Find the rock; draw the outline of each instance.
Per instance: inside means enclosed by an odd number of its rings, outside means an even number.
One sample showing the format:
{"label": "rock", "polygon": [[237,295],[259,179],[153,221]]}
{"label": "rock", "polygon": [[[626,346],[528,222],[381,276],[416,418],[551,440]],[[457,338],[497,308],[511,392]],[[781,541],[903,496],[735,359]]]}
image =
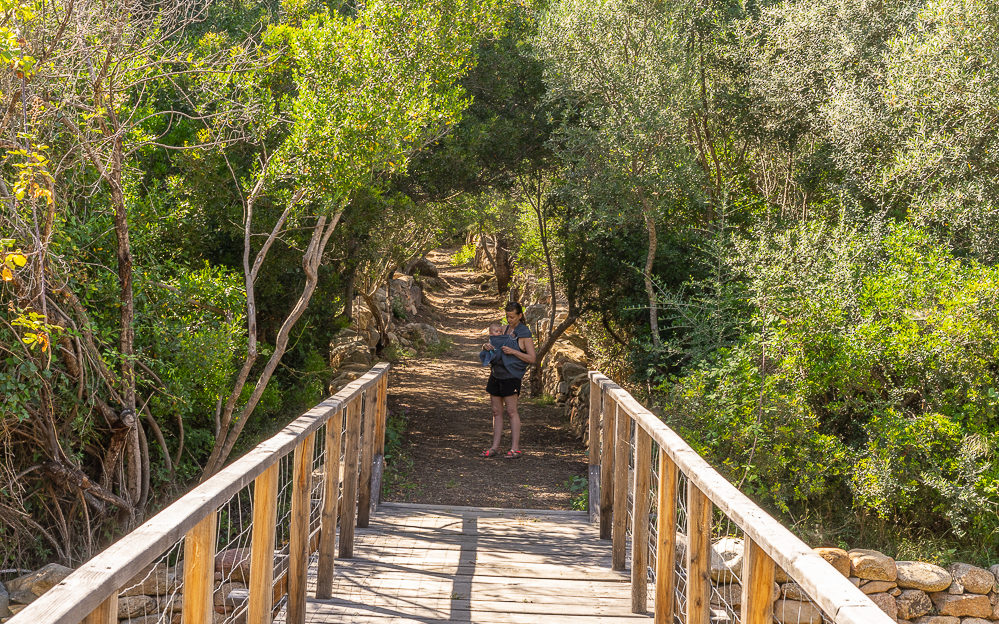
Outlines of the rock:
{"label": "rock", "polygon": [[710,573],[712,580],[718,583],[737,582],[742,573],[742,568],[744,544],[742,539],[726,537],[720,539],[713,543],[711,547],[712,551],[711,558]]}
{"label": "rock", "polygon": [[995,624],[989,620],[983,618],[971,617],[961,618],[961,624]]}
{"label": "rock", "polygon": [[123,586],[119,596],[133,596],[144,595],[155,596],[168,594],[178,587],[178,581],[163,563],[148,567],[139,573]]}
{"label": "rock", "polygon": [[532,326],[536,325],[540,320],[548,316],[548,307],[542,304],[533,304],[524,308],[524,318],[525,324]]}
{"label": "rock", "polygon": [[728,583],[715,586],[716,593],[712,591],[711,598],[711,604],[714,606],[728,606],[737,610],[741,605],[742,593],[742,585],[738,583]]}
{"label": "rock", "polygon": [[148,615],[129,618],[119,620],[119,624],[156,624],[160,619],[160,614],[151,614],[153,615]]}
{"label": "rock", "polygon": [[50,563],[31,573],[9,581],[6,586],[10,601],[24,604],[28,604],[66,578],[73,570],[67,567],[54,563]]}
{"label": "rock", "polygon": [[412,275],[417,275],[433,277],[439,277],[439,271],[436,265],[426,258],[422,258],[413,263],[410,271]]}
{"label": "rock", "polygon": [[915,624],[960,624],[960,618],[949,616],[924,616],[915,620]]}
{"label": "rock", "polygon": [[936,609],[940,615],[981,617],[989,617],[992,613],[993,608],[987,596],[979,594],[952,594],[945,592],[932,592],[930,597]]}
{"label": "rock", "polygon": [[3,583],[0,583],[0,618],[10,617],[12,614],[9,608],[9,595]]}
{"label": "rock", "polygon": [[780,624],[821,624],[823,621],[822,614],[818,607],[810,602],[804,602],[792,600],[779,600],[774,603],[774,621]]}
{"label": "rock", "polygon": [[411,323],[404,326],[400,331],[415,344],[421,343],[428,346],[437,344],[441,341],[439,333],[436,328],[431,325],[424,323]]}
{"label": "rock", "polygon": [[222,613],[228,613],[234,610],[245,601],[247,585],[236,582],[226,582],[216,588],[213,595],[216,611]]}
{"label": "rock", "polygon": [[791,582],[790,578],[784,570],[777,565],[775,568],[775,583],[781,584]]}
{"label": "rock", "polygon": [[851,574],[862,579],[888,581],[895,581],[897,576],[896,566],[894,560],[880,552],[874,550],[860,549],[854,549],[848,552],[851,562]]}
{"label": "rock", "polygon": [[897,561],[896,565],[897,575],[896,581],[900,588],[921,590],[925,592],[943,591],[949,587],[952,581],[951,575],[942,567],[928,563],[915,561]]}
{"label": "rock", "polygon": [[883,611],[892,619],[896,619],[898,615],[898,607],[895,598],[889,594],[884,592],[868,594],[868,597]]}
{"label": "rock", "polygon": [[250,556],[251,552],[250,548],[234,548],[221,551],[215,555],[215,571],[222,573],[224,579],[237,582],[244,583],[249,581],[250,573]]}
{"label": "rock", "polygon": [[156,600],[150,596],[144,595],[128,595],[130,596],[119,597],[117,617],[121,619],[133,618],[139,616],[146,616],[158,611],[157,608]]}
{"label": "rock", "polygon": [[582,376],[583,377],[587,377],[588,370],[585,365],[574,361],[566,361],[562,364],[560,373],[563,380],[568,380]]}
{"label": "rock", "polygon": [[999,593],[993,592],[989,594],[990,603],[993,605],[993,612],[990,618],[994,620],[999,620]]}
{"label": "rock", "polygon": [[854,586],[859,588],[860,585],[862,581],[859,578],[850,576],[852,577],[848,577],[848,579]]}
{"label": "rock", "polygon": [[862,583],[859,588],[860,588],[862,592],[869,595],[877,593],[888,592],[896,587],[896,583],[888,581],[867,581],[866,583]]}
{"label": "rock", "polygon": [[825,547],[812,549],[834,567],[838,571],[846,577],[850,576],[851,563],[848,553],[844,550],[839,548]]}
{"label": "rock", "polygon": [[901,592],[900,596],[896,599],[898,610],[898,618],[910,620],[928,614],[932,608],[932,603],[926,592],[918,589],[906,589]]}
{"label": "rock", "polygon": [[354,363],[363,364],[370,367],[374,361],[367,339],[352,332],[353,335],[345,335],[341,331],[332,338],[330,345],[330,352],[329,367],[335,370]]}
{"label": "rock", "polygon": [[993,575],[996,579],[997,587],[999,587],[999,564],[995,564],[997,565],[992,565],[989,569],[989,570]]}
{"label": "rock", "polygon": [[805,601],[811,600],[801,587],[796,582],[789,582],[781,585],[780,587],[781,595],[785,598],[790,600]]}
{"label": "rock", "polygon": [[[948,571],[953,579],[951,590],[957,585],[963,586],[963,591],[974,594],[986,594],[994,589],[996,584],[996,577],[989,571],[982,568],[963,563],[953,563],[948,567]],[[962,593],[957,591],[953,591],[950,593]]]}

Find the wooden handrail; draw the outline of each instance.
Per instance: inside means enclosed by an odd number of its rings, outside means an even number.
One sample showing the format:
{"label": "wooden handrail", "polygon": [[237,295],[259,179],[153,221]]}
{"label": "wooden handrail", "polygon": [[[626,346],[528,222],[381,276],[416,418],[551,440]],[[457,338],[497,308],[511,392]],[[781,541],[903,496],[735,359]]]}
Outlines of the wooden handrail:
{"label": "wooden handrail", "polygon": [[[627,479],[619,478],[621,461],[627,466],[627,455],[620,455],[620,448],[629,444],[628,438],[608,444],[607,435],[612,431],[608,424],[617,418],[619,435],[628,435],[629,427],[620,420],[631,420],[655,442],[680,474],[686,477],[688,488],[688,523],[703,525],[704,519],[710,520],[711,505],[722,511],[746,536],[746,547],[750,554],[749,574],[762,575],[748,579],[754,586],[770,588],[764,582],[775,564],[785,571],[835,624],[893,624],[893,620],[825,560],[736,488],[693,450],[684,440],[622,388],[598,371],[590,371],[590,402],[599,404],[603,418],[598,420],[591,411],[589,422],[592,428],[602,419],[602,432],[590,432],[590,441],[600,441],[601,453],[600,475],[602,488],[609,483],[615,491],[615,497],[603,490],[599,491],[601,531],[603,537],[605,523],[617,527],[628,511],[618,502],[624,499],[617,492],[628,487]],[[702,531],[690,530],[686,558],[702,573],[708,561],[709,552],[693,552],[697,542],[704,551],[708,546]],[[687,610],[692,624],[707,611],[706,587],[696,579],[687,578],[688,598],[700,612],[696,615]],[[767,612],[754,598],[746,608],[752,609],[752,621],[760,621]],[[657,621],[663,621],[673,607],[656,604]],[[660,585],[663,564],[657,565],[657,597],[669,595]],[[660,523],[659,544],[664,544],[663,529],[670,523]],[[608,464],[613,464],[616,475],[608,480]],[[614,551],[614,564],[619,563],[620,553]],[[672,473],[672,466],[662,462],[662,466]],[[608,503],[612,505],[611,511],[602,507]],[[613,532],[615,545],[620,538]]]}
{"label": "wooden handrail", "polygon": [[[117,601],[118,592],[140,572],[156,561],[180,540],[191,534],[200,536],[213,521],[218,508],[293,451],[312,437],[317,430],[349,404],[358,401],[362,394],[381,385],[389,369],[389,363],[379,363],[363,375],[295,420],[279,432],[201,484],[77,569],[49,591],[8,620],[9,624],[77,624],[83,621],[102,621],[115,615],[106,613]],[[198,624],[198,619],[187,619],[189,608],[185,599],[185,624]],[[311,468],[311,450],[303,449],[302,453]],[[359,466],[346,466],[347,472],[357,474]],[[337,474],[326,478],[338,478]]]}

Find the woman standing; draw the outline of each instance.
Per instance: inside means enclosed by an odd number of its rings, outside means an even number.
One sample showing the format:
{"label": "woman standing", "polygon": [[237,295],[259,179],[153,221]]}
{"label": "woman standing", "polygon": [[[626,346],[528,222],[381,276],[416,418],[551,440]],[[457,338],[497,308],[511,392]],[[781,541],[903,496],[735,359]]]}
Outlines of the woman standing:
{"label": "woman standing", "polygon": [[[536,358],[535,348],[530,328],[525,324],[522,306],[516,302],[509,302],[505,307],[507,323],[505,334],[517,339],[519,350],[509,346],[502,346],[503,354],[514,357],[524,365],[509,367],[503,364],[504,358],[496,358],[491,366],[491,373],[485,390],[490,395],[493,420],[493,438],[491,447],[481,453],[483,457],[494,457],[498,455],[503,432],[503,419],[504,405],[510,421],[512,442],[510,451],[504,455],[508,458],[519,458],[522,454],[519,447],[520,421],[518,410],[518,402],[523,376],[527,366],[534,363]],[[489,351],[495,347],[488,342],[482,346]]]}

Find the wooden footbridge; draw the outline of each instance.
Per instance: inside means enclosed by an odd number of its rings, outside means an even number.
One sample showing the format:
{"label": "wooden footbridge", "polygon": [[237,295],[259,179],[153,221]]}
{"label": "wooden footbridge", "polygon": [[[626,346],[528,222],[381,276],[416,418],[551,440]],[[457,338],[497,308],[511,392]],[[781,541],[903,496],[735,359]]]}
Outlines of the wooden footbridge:
{"label": "wooden footbridge", "polygon": [[721,477],[681,439],[622,389],[599,373],[590,372],[590,512],[467,508],[378,503],[384,447],[388,364],[380,364],[99,554],[10,620],[10,624],[255,624],[321,622],[476,622],[597,624],[653,620],[658,624],[779,623],[894,624],[892,620],[835,569]]}

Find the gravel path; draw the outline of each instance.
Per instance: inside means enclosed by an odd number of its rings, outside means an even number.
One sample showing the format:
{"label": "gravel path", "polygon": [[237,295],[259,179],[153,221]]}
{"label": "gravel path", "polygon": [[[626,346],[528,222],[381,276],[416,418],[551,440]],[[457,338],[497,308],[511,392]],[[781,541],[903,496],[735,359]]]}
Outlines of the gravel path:
{"label": "gravel path", "polygon": [[[446,292],[424,293],[427,311],[421,314],[452,342],[450,350],[436,357],[423,355],[395,362],[389,384],[389,409],[394,413],[405,413],[408,423],[403,442],[404,461],[396,462],[401,478],[387,485],[383,498],[387,501],[516,508],[569,509],[576,494],[570,492],[570,483],[587,475],[585,447],[569,433],[562,407],[534,405],[525,397],[520,401],[522,458],[515,459],[479,457],[491,442],[491,414],[485,386],[489,371],[479,365],[478,352],[488,323],[501,318],[504,299],[476,291],[475,274],[467,267],[451,267],[449,254],[437,251],[428,258],[439,267],[441,277],[450,285]],[[508,425],[501,448],[504,453],[510,445]]]}

